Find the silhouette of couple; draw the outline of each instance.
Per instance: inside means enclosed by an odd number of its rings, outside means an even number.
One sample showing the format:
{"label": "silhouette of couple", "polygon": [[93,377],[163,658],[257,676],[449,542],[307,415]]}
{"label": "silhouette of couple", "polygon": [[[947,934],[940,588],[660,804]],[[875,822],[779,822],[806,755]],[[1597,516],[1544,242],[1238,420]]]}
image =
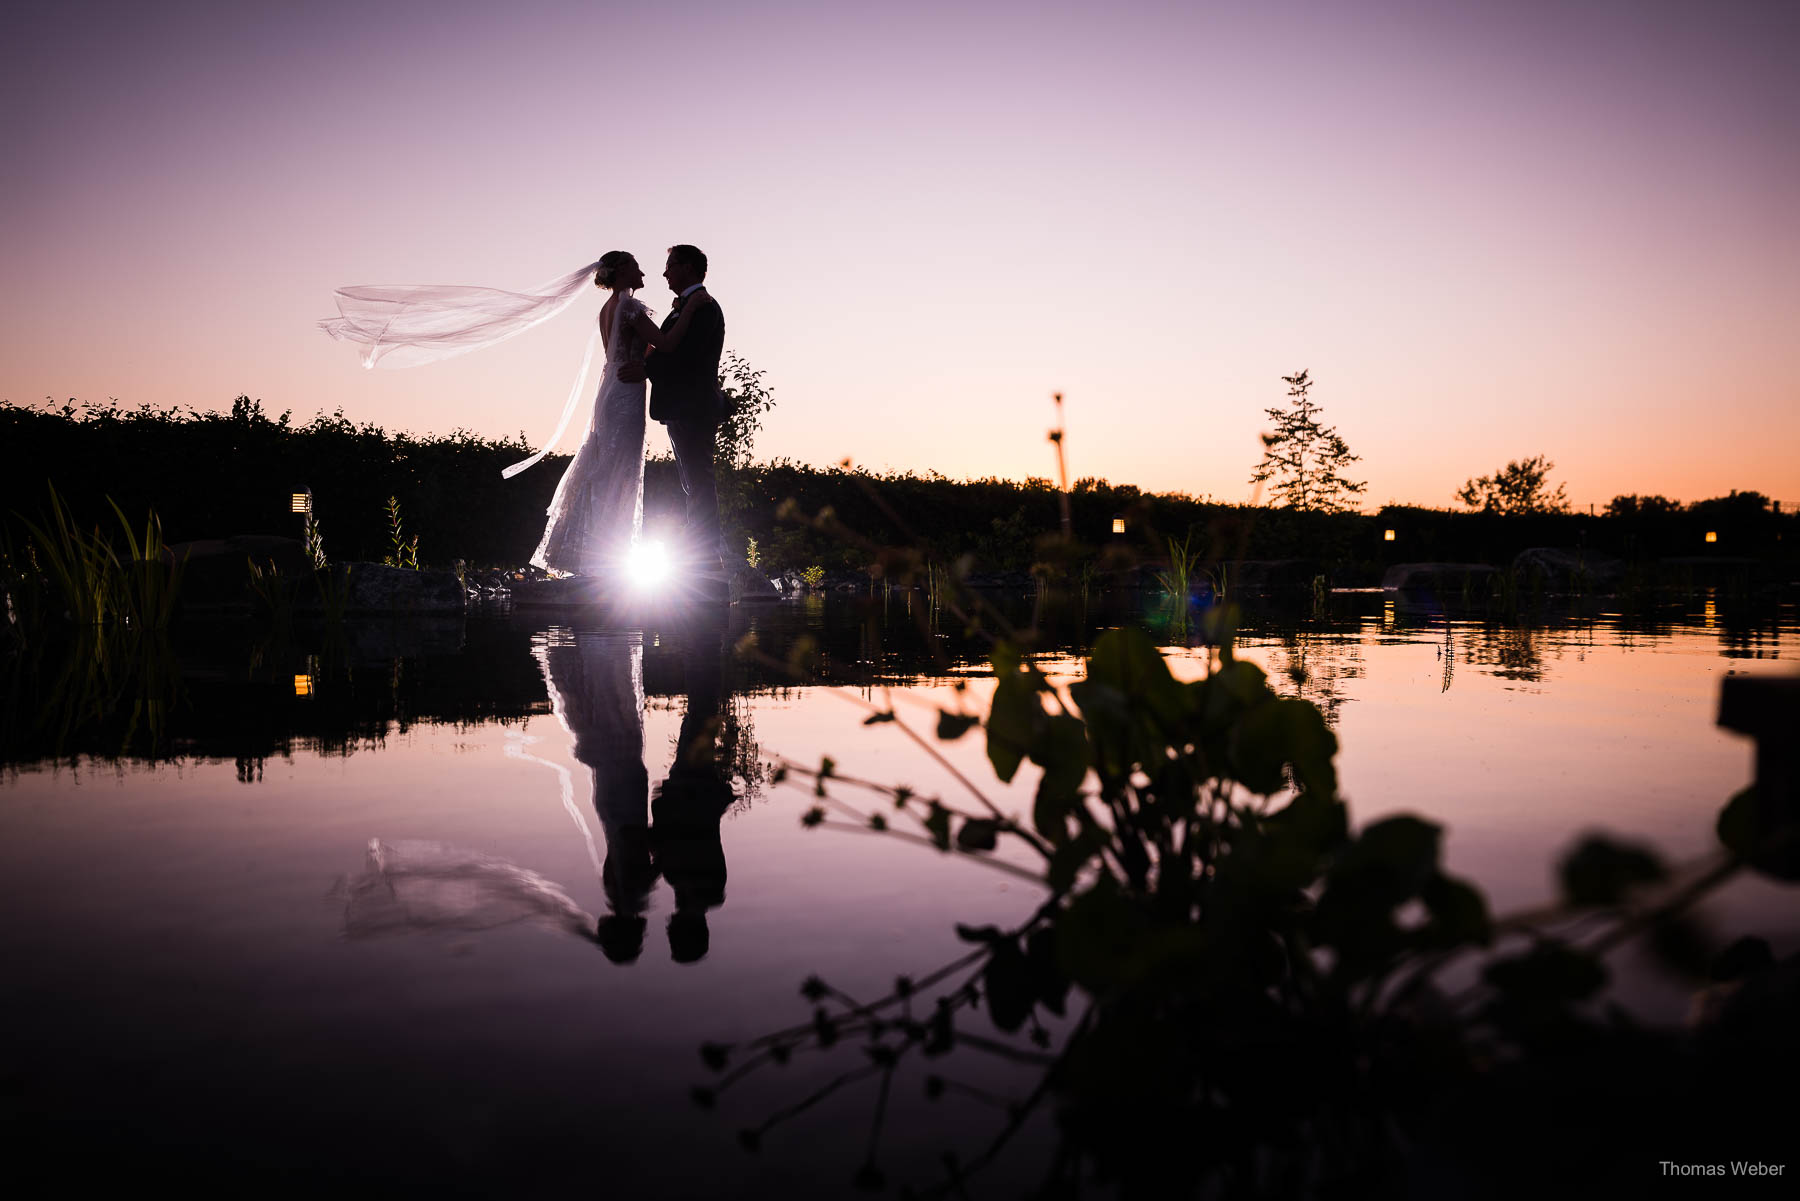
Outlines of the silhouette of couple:
{"label": "silhouette of couple", "polygon": [[722,309],[704,287],[708,258],[698,247],[682,244],[670,248],[663,276],[674,298],[671,311],[659,326],[635,294],[646,279],[633,254],[615,250],[603,255],[594,268],[594,285],[611,293],[596,320],[606,354],[588,433],[561,478],[548,509],[545,531],[531,563],[567,575],[606,576],[618,574],[642,536],[647,387],[650,383],[648,416],[666,426],[687,504],[679,558],[692,570],[717,573],[722,567],[714,457],[723,404],[719,375],[725,328]]}
{"label": "silhouette of couple", "polygon": [[671,312],[658,324],[635,294],[646,279],[634,255],[618,249],[569,274],[526,292],[459,285],[357,286],[335,292],[339,315],[318,323],[328,335],[357,345],[363,365],[403,367],[438,361],[500,342],[544,322],[573,303],[589,283],[609,294],[597,318],[583,365],[554,432],[539,451],[501,472],[508,479],[543,459],[565,431],[576,410],[596,344],[604,350],[601,377],[586,435],[556,489],[532,564],[563,575],[613,577],[628,569],[642,534],[646,415],[666,425],[687,503],[679,557],[691,572],[723,576],[713,457],[725,403],[719,375],[725,328],[723,311],[704,286],[709,259],[698,247],[685,243],[670,247],[662,275],[672,295]]}
{"label": "silhouette of couple", "polygon": [[592,771],[594,804],[607,842],[601,878],[609,912],[598,919],[595,937],[606,957],[616,963],[632,963],[642,954],[651,892],[659,875],[671,885],[675,906],[666,926],[671,958],[679,964],[702,959],[711,945],[707,913],[725,902],[726,864],[720,836],[720,821],[734,797],[718,753],[722,711],[722,626],[701,620],[681,641],[686,701],[675,760],[652,799],[644,756],[642,635],[618,633],[579,634],[572,644],[544,646],[541,657],[556,713],[573,738],[573,754]]}

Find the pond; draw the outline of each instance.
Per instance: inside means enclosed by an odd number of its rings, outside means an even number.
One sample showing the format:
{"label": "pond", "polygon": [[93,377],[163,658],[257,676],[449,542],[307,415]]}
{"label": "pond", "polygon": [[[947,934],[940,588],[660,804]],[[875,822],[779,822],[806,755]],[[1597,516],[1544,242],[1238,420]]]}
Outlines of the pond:
{"label": "pond", "polygon": [[[979,637],[921,611],[922,595],[835,596],[707,616],[660,614],[630,624],[498,610],[443,624],[363,624],[335,631],[180,630],[155,750],[114,723],[55,745],[18,709],[0,800],[0,1012],[11,1038],[0,1095],[19,1170],[70,1184],[124,1169],[199,1185],[302,1192],[383,1187],[488,1195],[570,1183],[646,1196],[828,1196],[847,1192],[866,1155],[877,1097],[852,1086],[765,1129],[753,1154],[741,1139],[856,1065],[854,1048],[747,1078],[702,1107],[692,1089],[717,1083],[698,1051],[809,1020],[801,982],[816,975],[851,997],[869,998],[966,953],[954,925],[1020,921],[1044,896],[1034,882],[867,830],[803,828],[812,783],[772,773],[775,758],[953,798],[971,781],[1006,810],[1029,811],[1036,768],[998,785],[978,732],[951,742],[932,736],[940,712],[983,714],[991,687]],[[1247,612],[1237,646],[1285,692],[1315,701],[1333,724],[1354,821],[1413,811],[1447,826],[1446,858],[1503,912],[1550,898],[1556,855],[1584,830],[1612,829],[1683,861],[1708,849],[1719,805],[1751,778],[1751,745],[1715,726],[1720,681],[1730,673],[1791,673],[1800,621],[1792,606],[1711,598],[1631,614],[1596,607],[1529,622],[1413,607],[1381,593],[1334,595],[1320,613]],[[888,1182],[930,1179],[942,1149],[978,1152],[1034,1080],[1028,1043],[1019,1055],[962,1051],[939,1062],[943,1095],[927,1098],[923,1072],[898,1078],[878,1133]],[[1773,887],[1746,881],[1715,899],[1708,919],[1793,949],[1800,923]],[[1678,1019],[1687,990],[1626,958],[1634,1005]],[[1074,678],[1093,627],[1146,614],[1099,612],[1039,658],[1053,678]],[[990,1187],[1007,1196],[1035,1178],[1041,1120],[995,1166]],[[1175,643],[1166,651],[1183,679],[1206,671],[1205,650]],[[680,750],[711,736],[721,752],[711,765]],[[844,798],[872,813],[886,802],[850,789]]]}

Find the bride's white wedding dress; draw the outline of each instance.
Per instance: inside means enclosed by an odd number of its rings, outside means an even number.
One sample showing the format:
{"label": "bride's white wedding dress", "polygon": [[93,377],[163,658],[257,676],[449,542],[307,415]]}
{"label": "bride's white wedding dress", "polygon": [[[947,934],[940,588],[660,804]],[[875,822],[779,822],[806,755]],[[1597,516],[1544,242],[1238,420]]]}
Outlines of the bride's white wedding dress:
{"label": "bride's white wedding dress", "polygon": [[644,462],[646,438],[646,383],[619,380],[618,371],[623,364],[646,357],[647,345],[634,329],[636,315],[647,312],[646,306],[627,293],[619,293],[605,343],[606,358],[588,432],[554,492],[542,540],[530,560],[533,565],[553,571],[580,575],[615,574],[623,567],[642,527]]}

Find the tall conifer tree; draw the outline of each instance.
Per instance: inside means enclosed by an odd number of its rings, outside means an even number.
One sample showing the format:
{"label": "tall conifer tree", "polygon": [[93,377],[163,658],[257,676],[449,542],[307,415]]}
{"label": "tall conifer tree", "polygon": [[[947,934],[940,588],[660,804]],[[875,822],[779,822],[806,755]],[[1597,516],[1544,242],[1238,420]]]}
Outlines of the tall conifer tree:
{"label": "tall conifer tree", "polygon": [[1250,478],[1253,483],[1272,481],[1271,500],[1301,512],[1353,512],[1355,498],[1366,489],[1366,481],[1352,481],[1343,474],[1345,467],[1361,458],[1351,453],[1334,427],[1323,425],[1318,418],[1323,409],[1309,401],[1311,382],[1307,369],[1282,379],[1289,385],[1290,406],[1265,410],[1275,424],[1275,433],[1264,435],[1265,456]]}

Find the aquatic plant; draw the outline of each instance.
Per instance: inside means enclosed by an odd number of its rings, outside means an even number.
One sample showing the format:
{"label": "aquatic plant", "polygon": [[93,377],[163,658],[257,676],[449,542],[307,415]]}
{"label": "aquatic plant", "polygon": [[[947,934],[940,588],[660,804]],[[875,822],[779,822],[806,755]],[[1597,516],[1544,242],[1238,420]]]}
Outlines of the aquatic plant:
{"label": "aquatic plant", "polygon": [[122,592],[128,620],[149,629],[165,629],[173,616],[185,566],[185,558],[175,559],[164,542],[160,520],[153,510],[147,515],[142,540],[136,537],[123,511],[109,497],[108,502],[117,516],[125,538],[129,559],[116,560],[124,574]]}
{"label": "aquatic plant", "polygon": [[330,565],[323,546],[322,535],[316,513],[311,503],[309,494],[309,502],[303,518],[303,548],[306,556],[318,570],[325,570]]}
{"label": "aquatic plant", "polygon": [[808,567],[801,571],[800,575],[803,582],[809,590],[816,590],[821,587],[824,579],[824,570],[822,566],[816,564]]}
{"label": "aquatic plant", "polygon": [[277,565],[271,558],[265,568],[253,559],[247,559],[248,587],[261,613],[279,630],[291,626],[293,603],[293,589],[291,582],[282,577]]}
{"label": "aquatic plant", "polygon": [[[156,512],[149,512],[141,541],[118,505],[106,497],[123,532],[128,554],[123,558],[97,527],[89,533],[81,530],[52,484],[49,489],[48,517],[42,524],[21,518],[31,536],[27,559],[60,599],[66,620],[77,626],[97,626],[115,622],[140,630],[165,628],[173,615],[184,564],[167,553]],[[9,544],[7,558],[15,579],[9,593],[29,594],[25,568]]]}
{"label": "aquatic plant", "polygon": [[1173,603],[1185,610],[1191,597],[1192,584],[1201,557],[1190,549],[1191,536],[1178,539],[1171,537],[1166,542],[1170,566],[1168,570],[1157,573],[1156,578],[1161,589],[1169,595]]}
{"label": "aquatic plant", "polygon": [[402,525],[399,500],[396,496],[389,496],[387,504],[391,553],[382,560],[384,564],[405,569],[419,570],[418,553],[419,537],[415,534],[410,540],[405,537]]}
{"label": "aquatic plant", "polygon": [[[945,1156],[945,1176],[920,1195],[959,1195],[1044,1106],[1057,1110],[1044,1193],[1065,1196],[1097,1177],[1129,1196],[1160,1196],[1177,1179],[1194,1195],[1311,1196],[1347,1189],[1397,1192],[1423,1163],[1448,1193],[1557,1164],[1585,1177],[1622,1171],[1650,1129],[1706,1142],[1777,1138],[1778,1113],[1756,1105],[1747,1083],[1800,1062],[1782,998],[1800,962],[1778,970],[1761,939],[1721,944],[1686,917],[1695,902],[1746,869],[1789,884],[1800,880],[1800,812],[1772,779],[1735,796],[1719,819],[1720,850],[1686,866],[1668,865],[1643,846],[1591,835],[1560,862],[1561,903],[1496,919],[1479,889],[1443,869],[1441,826],[1403,813],[1354,830],[1335,775],[1336,740],[1315,705],[1276,694],[1256,666],[1233,656],[1228,609],[1209,614],[1213,652],[1203,679],[1178,682],[1146,634],[1126,627],[1097,640],[1080,681],[1059,687],[1005,640],[991,655],[996,684],[986,715],[946,709],[937,718],[938,741],[985,732],[988,763],[1004,783],[1029,762],[1041,771],[1028,817],[999,805],[887,705],[868,701],[866,722],[899,731],[950,773],[960,792],[955,799],[845,776],[833,761],[778,763],[772,777],[810,792],[804,825],[865,831],[930,847],[1043,889],[1043,901],[1017,926],[959,925],[970,951],[872,1001],[856,1000],[815,976],[803,985],[811,1020],[740,1043],[708,1043],[701,1056],[719,1078],[695,1093],[710,1108],[745,1077],[808,1052],[860,1046],[860,1064],[741,1134],[752,1150],[806,1108],[865,1080],[876,1085],[875,1118],[859,1180],[872,1183],[887,1100],[903,1067],[966,1049],[1023,1065],[1035,1080],[972,1157]],[[1609,952],[1636,940],[1671,971],[1730,983],[1712,996],[1712,1021],[1695,1036],[1642,1026],[1616,1007],[1602,1009]],[[956,1090],[941,1066],[924,1078],[928,1098]]]}
{"label": "aquatic plant", "polygon": [[344,563],[339,570],[328,570],[316,573],[323,615],[328,626],[340,625],[344,617],[351,593],[351,582],[352,564]]}

